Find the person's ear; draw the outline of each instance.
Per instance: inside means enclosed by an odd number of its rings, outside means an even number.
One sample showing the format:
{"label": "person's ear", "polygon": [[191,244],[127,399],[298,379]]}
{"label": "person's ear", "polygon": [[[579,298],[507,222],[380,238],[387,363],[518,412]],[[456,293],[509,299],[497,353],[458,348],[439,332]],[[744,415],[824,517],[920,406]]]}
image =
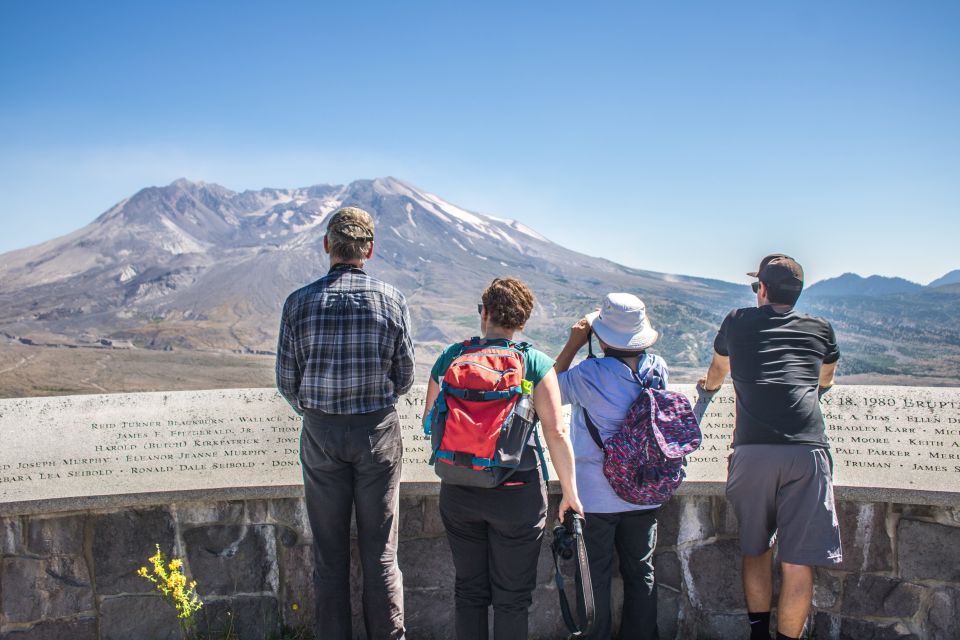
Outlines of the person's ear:
{"label": "person's ear", "polygon": [[374,248],[374,241],[372,240],[371,239],[369,247],[364,259],[369,260],[372,256]]}
{"label": "person's ear", "polygon": [[768,295],[768,291],[767,284],[762,281],[760,281],[759,289],[758,294],[761,300],[765,302],[769,300]]}
{"label": "person's ear", "polygon": [[323,244],[324,252],[327,254],[331,253],[330,252],[328,239],[326,235],[324,235],[323,240]]}

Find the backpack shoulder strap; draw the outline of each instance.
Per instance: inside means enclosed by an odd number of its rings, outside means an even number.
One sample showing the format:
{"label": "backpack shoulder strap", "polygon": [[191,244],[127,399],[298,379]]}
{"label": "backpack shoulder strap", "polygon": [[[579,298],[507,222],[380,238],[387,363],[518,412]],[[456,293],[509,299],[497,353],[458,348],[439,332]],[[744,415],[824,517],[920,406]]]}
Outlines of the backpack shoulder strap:
{"label": "backpack shoulder strap", "polygon": [[586,409],[582,407],[583,414],[586,426],[591,437],[600,449],[604,450],[603,442],[599,433],[598,429],[590,417]]}

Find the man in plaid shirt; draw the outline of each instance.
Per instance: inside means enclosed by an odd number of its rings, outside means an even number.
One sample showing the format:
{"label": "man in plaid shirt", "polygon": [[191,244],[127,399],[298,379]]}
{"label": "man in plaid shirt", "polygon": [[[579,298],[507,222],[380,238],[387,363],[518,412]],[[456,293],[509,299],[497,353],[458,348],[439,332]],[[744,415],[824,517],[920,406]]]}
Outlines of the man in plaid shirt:
{"label": "man in plaid shirt", "polygon": [[413,385],[414,355],[405,297],[395,288],[365,274],[361,267],[372,256],[374,227],[372,217],[361,209],[346,206],[335,213],[328,223],[323,247],[330,255],[331,269],[326,276],[290,295],[283,306],[275,374],[280,392],[303,418],[300,455],[303,471],[306,505],[314,540],[317,637],[332,640],[352,640],[349,579],[350,559],[350,516],[355,506],[363,580],[363,608],[368,639],[404,639],[402,576],[396,561],[399,488],[403,447],[395,402]]}

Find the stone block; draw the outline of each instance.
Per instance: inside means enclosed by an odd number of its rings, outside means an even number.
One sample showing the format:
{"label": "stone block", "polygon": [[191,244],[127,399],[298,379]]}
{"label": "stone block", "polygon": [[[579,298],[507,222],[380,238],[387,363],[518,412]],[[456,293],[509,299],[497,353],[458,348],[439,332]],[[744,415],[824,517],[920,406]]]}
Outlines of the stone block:
{"label": "stone block", "polygon": [[50,620],[41,622],[29,628],[16,630],[0,633],[0,640],[99,640],[97,619],[91,617],[82,617],[63,620]]}
{"label": "stone block", "polygon": [[207,602],[198,614],[198,631],[212,638],[229,638],[233,640],[260,640],[279,636],[282,625],[276,598],[269,596],[239,596],[230,598],[218,599]]}
{"label": "stone block", "polygon": [[248,500],[244,502],[244,522],[248,524],[266,524],[269,519],[269,500]]}
{"label": "stone block", "polygon": [[739,638],[745,638],[749,636],[749,624],[744,613],[715,613],[699,612],[694,630],[691,636],[697,640],[727,640]]}
{"label": "stone block", "polygon": [[840,613],[851,616],[889,617],[908,618],[917,613],[925,590],[918,585],[902,582],[898,579],[866,574],[848,575],[843,584],[843,600]]}
{"label": "stone block", "polygon": [[713,543],[685,550],[681,553],[681,562],[685,567],[688,597],[695,607],[711,611],[721,611],[738,610],[745,606],[741,580],[741,558],[737,541],[730,539],[721,539]]}
{"label": "stone block", "polygon": [[834,607],[840,597],[842,583],[841,579],[829,571],[822,568],[815,568],[814,583],[813,606],[819,609],[830,609]]}
{"label": "stone block", "polygon": [[710,498],[693,496],[688,496],[681,499],[680,521],[675,544],[680,545],[699,542],[712,537],[716,535],[716,529],[714,524],[712,503]]}
{"label": "stone block", "polygon": [[929,640],[956,640],[960,626],[957,621],[960,617],[960,588],[947,587],[938,590],[932,594],[925,622],[921,625],[927,633]]}
{"label": "stone block", "polygon": [[8,557],[0,561],[0,610],[7,622],[31,622],[43,619],[66,617],[92,610],[94,606],[89,574],[86,565],[81,558],[60,556],[51,558],[40,559]]}
{"label": "stone block", "polygon": [[162,551],[169,557],[174,547],[175,527],[173,518],[166,509],[157,508],[143,510],[131,509],[120,512],[93,516],[93,537],[92,546],[95,577],[99,595],[111,595],[123,593],[144,593],[152,591],[153,586],[135,574],[139,568],[148,564],[147,559],[155,553],[155,544],[159,544]]}
{"label": "stone block", "polygon": [[411,588],[439,588],[443,590],[453,590],[455,574],[451,552],[446,540],[435,538],[406,539],[400,542],[398,553],[398,559],[403,576],[404,585]]}
{"label": "stone block", "polygon": [[739,524],[734,510],[731,504],[724,498],[716,497],[714,500],[716,519],[716,529],[717,535],[726,535],[737,536],[739,533]]}
{"label": "stone block", "polygon": [[400,540],[404,540],[422,537],[424,533],[424,518],[423,499],[418,496],[407,496],[401,495],[399,503],[399,518],[398,531]]}
{"label": "stone block", "polygon": [[431,537],[446,537],[446,532],[440,514],[438,496],[425,496],[423,499],[423,510],[424,516],[423,535]]}
{"label": "stone block", "polygon": [[278,579],[276,571],[276,543],[273,525],[215,525],[194,528],[183,533],[190,570],[194,579],[198,582],[197,591],[202,595],[231,595],[241,593],[258,593],[268,591],[275,591]]}
{"label": "stone block", "polygon": [[[454,615],[454,595],[452,589],[415,589],[405,588],[404,595],[404,600],[406,636],[411,639],[438,640],[451,640],[455,638]],[[355,631],[363,627],[355,627]]]}
{"label": "stone block", "polygon": [[949,582],[960,582],[960,529],[945,525],[909,520],[901,520],[898,527],[897,551],[900,576],[904,579],[914,581],[937,580]]}
{"label": "stone block", "polygon": [[678,555],[675,551],[671,550],[657,553],[654,556],[655,580],[658,585],[669,587],[676,591],[680,591],[683,579],[682,576],[682,569]]}
{"label": "stone block", "polygon": [[201,502],[189,502],[177,503],[175,507],[178,521],[184,526],[192,526],[206,524],[243,524],[244,506],[243,501],[223,501],[211,502],[203,501]]}
{"label": "stone block", "polygon": [[0,519],[0,557],[7,555],[16,555],[21,553],[23,549],[23,531],[22,522],[20,517],[6,517]]}
{"label": "stone block", "polygon": [[268,504],[269,512],[268,517],[271,522],[284,525],[293,528],[298,534],[299,539],[306,543],[312,543],[312,534],[304,500],[300,498],[288,498],[270,500]]}
{"label": "stone block", "polygon": [[657,528],[658,540],[657,544],[659,548],[668,547],[676,545],[677,543],[683,509],[682,504],[683,498],[679,496],[675,496],[661,506],[657,517],[658,523]]}
{"label": "stone block", "polygon": [[[166,603],[157,595],[108,596],[102,600],[100,606],[101,640],[179,640],[181,636],[176,611],[172,606]],[[204,611],[201,609],[198,616]]]}
{"label": "stone block", "polygon": [[815,615],[812,638],[836,640],[920,640],[918,636],[912,634],[904,624],[893,622],[881,622],[836,616],[822,612]]}
{"label": "stone block", "polygon": [[935,519],[938,523],[944,524],[949,526],[960,527],[960,508],[952,508],[944,507],[936,510]]}
{"label": "stone block", "polygon": [[657,619],[660,638],[673,638],[678,637],[681,595],[668,589],[658,588],[657,609]]}
{"label": "stone block", "polygon": [[842,623],[842,619],[838,616],[828,612],[815,612],[813,618],[812,629],[809,629],[811,638],[819,640],[838,640]]}
{"label": "stone block", "polygon": [[46,518],[33,517],[26,519],[27,543],[27,549],[31,553],[43,556],[56,555],[70,555],[79,556],[83,554],[84,530],[85,516],[73,516]]}
{"label": "stone block", "polygon": [[282,547],[291,547],[297,545],[300,541],[298,533],[292,528],[284,526],[278,526],[274,528],[277,541]]}
{"label": "stone block", "polygon": [[837,568],[845,571],[860,572],[876,572],[891,571],[893,567],[893,545],[886,528],[886,506],[882,504],[847,502],[841,502],[836,505],[841,535],[843,555],[843,561]]}
{"label": "stone block", "polygon": [[312,546],[298,545],[286,548],[281,545],[278,549],[281,579],[281,584],[279,605],[284,624],[291,628],[312,628],[315,615],[315,593],[312,576],[314,563]]}

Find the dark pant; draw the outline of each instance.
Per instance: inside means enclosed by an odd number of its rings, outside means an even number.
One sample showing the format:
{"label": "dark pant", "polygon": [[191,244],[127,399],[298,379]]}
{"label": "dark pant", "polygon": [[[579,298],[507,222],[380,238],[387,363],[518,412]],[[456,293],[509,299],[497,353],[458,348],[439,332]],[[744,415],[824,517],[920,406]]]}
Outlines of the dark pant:
{"label": "dark pant", "polygon": [[455,624],[457,640],[486,640],[488,636],[488,607],[492,604],[494,612],[494,640],[526,640],[528,636],[528,614],[536,582],[538,561],[546,519],[546,486],[539,480],[513,486],[501,486],[489,489],[459,486],[441,483],[439,506],[452,554],[455,568]]}
{"label": "dark pant", "polygon": [[[620,640],[654,640],[658,638],[657,615],[657,600],[654,576],[653,555],[657,539],[657,509],[616,513],[585,513],[584,535],[595,599],[596,613],[595,625],[588,638],[599,640],[609,640],[612,636],[611,595],[614,549],[619,557],[620,570],[624,587],[623,613],[619,636]],[[582,595],[578,600],[582,621]],[[577,580],[578,594],[581,584]]]}
{"label": "dark pant", "polygon": [[402,576],[396,561],[399,487],[403,447],[399,419],[393,407],[368,414],[336,415],[307,410],[300,442],[307,510],[314,539],[316,604],[316,636],[325,640],[352,640],[349,575],[350,571],[350,517],[355,506],[359,549],[363,575],[363,608],[367,637],[371,640],[396,640],[404,637]]}

